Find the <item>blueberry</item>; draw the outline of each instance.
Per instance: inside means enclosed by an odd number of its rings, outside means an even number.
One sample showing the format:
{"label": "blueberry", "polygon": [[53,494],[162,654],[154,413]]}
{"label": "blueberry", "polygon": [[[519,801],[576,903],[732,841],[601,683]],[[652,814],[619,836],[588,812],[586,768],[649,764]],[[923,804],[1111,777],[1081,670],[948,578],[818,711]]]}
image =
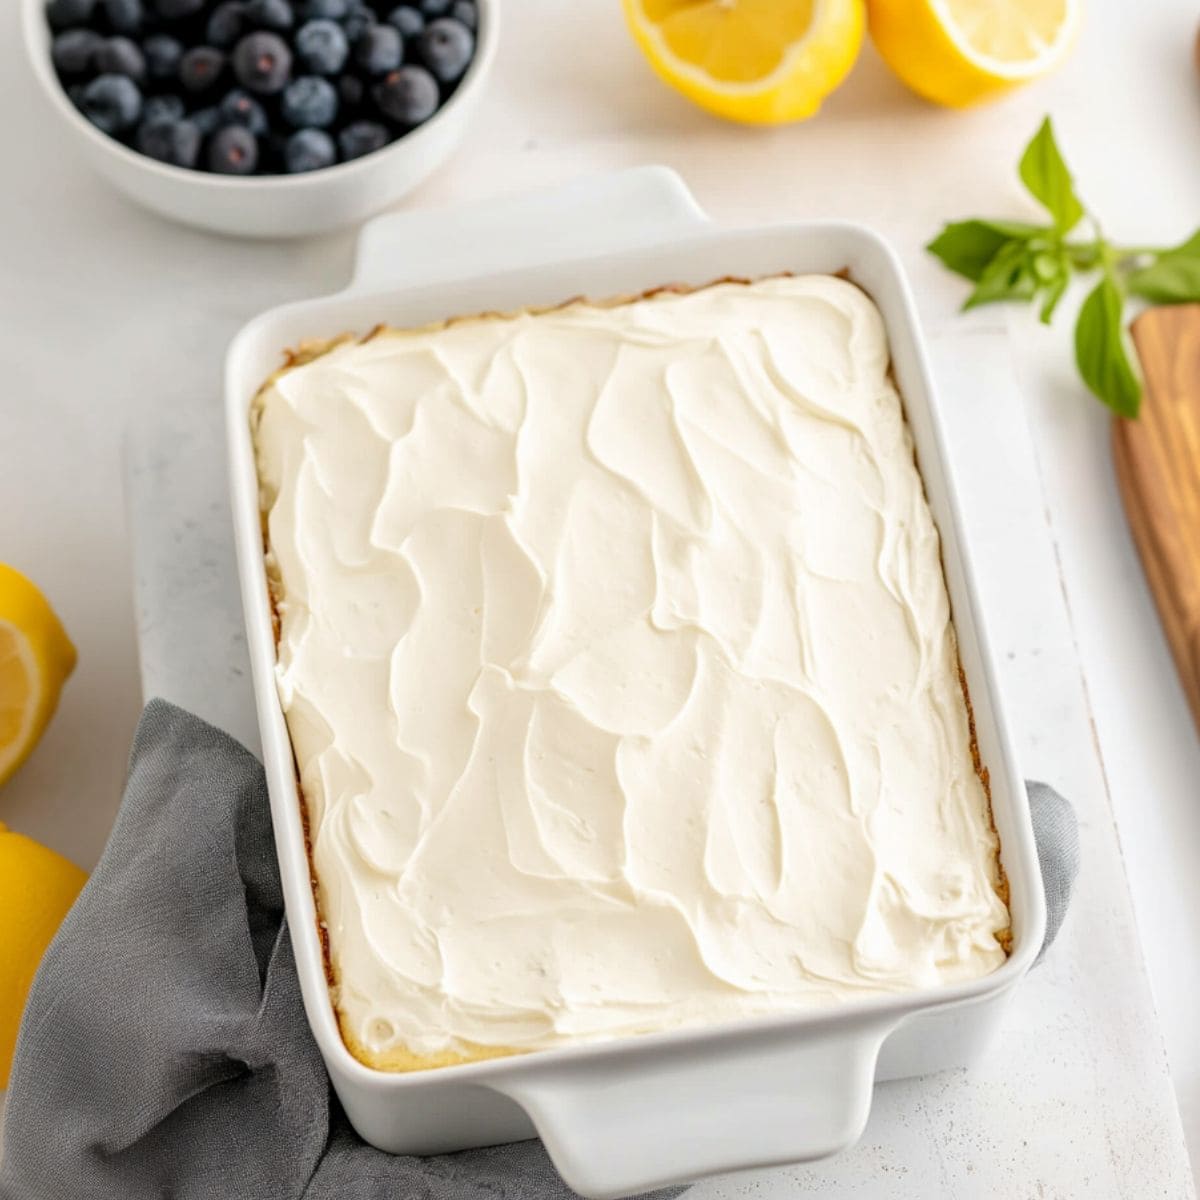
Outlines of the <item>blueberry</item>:
{"label": "blueberry", "polygon": [[294,21],[292,9],[287,0],[248,0],[246,7],[247,20],[251,26],[279,31],[291,30]]}
{"label": "blueberry", "polygon": [[389,140],[389,133],[385,126],[377,122],[363,120],[354,122],[346,126],[339,132],[337,140],[342,159],[348,161],[381,149]]}
{"label": "blueberry", "polygon": [[49,0],[46,9],[47,20],[54,31],[85,25],[91,20],[96,0]]}
{"label": "blueberry", "polygon": [[330,19],[313,19],[300,28],[295,37],[295,48],[297,56],[308,70],[316,74],[335,75],[344,67],[349,51],[348,40],[340,25]]}
{"label": "blueberry", "polygon": [[185,114],[185,107],[183,99],[177,95],[163,94],[150,97],[145,100],[142,112],[142,125],[156,123],[181,120]]}
{"label": "blueberry", "polygon": [[132,80],[122,75],[104,74],[98,76],[83,88],[80,99],[80,107],[85,117],[98,128],[109,134],[116,134],[132,127],[137,123],[141,113],[142,99],[141,92]]}
{"label": "blueberry", "polygon": [[53,40],[51,51],[53,64],[60,75],[78,75],[90,72],[94,67],[96,55],[104,41],[95,31],[87,29],[72,29],[56,35]]}
{"label": "blueberry", "polygon": [[165,34],[155,34],[146,38],[142,44],[143,54],[146,60],[149,77],[157,80],[177,78],[178,67],[183,53],[183,46],[176,38]]}
{"label": "blueberry", "polygon": [[421,32],[425,24],[425,20],[420,12],[408,5],[400,5],[392,10],[386,18],[389,24],[393,25],[401,34],[405,38],[412,38]]}
{"label": "blueberry", "polygon": [[329,81],[319,76],[304,76],[295,80],[286,87],[281,100],[280,111],[285,122],[296,128],[325,127],[333,123],[337,115],[338,103],[338,93]]}
{"label": "blueberry", "polygon": [[111,28],[116,34],[135,35],[141,31],[144,18],[142,0],[104,0],[104,10]]}
{"label": "blueberry", "polygon": [[201,10],[204,6],[206,0],[155,0],[155,6],[159,15],[166,20],[176,20],[193,15]]}
{"label": "blueberry", "polygon": [[452,18],[439,18],[426,27],[418,39],[417,50],[418,57],[440,83],[447,84],[454,82],[463,74],[470,62],[474,51],[474,39],[472,33],[460,22]]}
{"label": "blueberry", "polygon": [[478,14],[474,3],[470,0],[455,0],[452,6],[450,15],[471,31],[477,30],[478,25]]}
{"label": "blueberry", "polygon": [[361,80],[353,75],[346,74],[337,79],[337,84],[339,99],[339,106],[342,111],[358,107],[364,99],[365,89]]}
{"label": "blueberry", "polygon": [[310,171],[333,165],[337,160],[337,151],[333,140],[328,133],[322,130],[308,128],[297,131],[290,136],[285,144],[283,154],[285,166],[288,173],[298,173]]}
{"label": "blueberry", "polygon": [[233,69],[239,83],[248,90],[257,94],[273,94],[282,90],[289,78],[292,61],[291,53],[286,44],[277,34],[266,32],[256,32],[242,38],[237,44],[232,55]]}
{"label": "blueberry", "polygon": [[367,75],[384,75],[400,66],[403,61],[403,41],[397,29],[389,24],[377,24],[368,29],[355,44],[354,53],[355,62]]}
{"label": "blueberry", "polygon": [[197,128],[203,136],[207,137],[216,131],[221,124],[221,119],[217,106],[208,106],[191,113],[189,119]]}
{"label": "blueberry", "polygon": [[348,40],[353,44],[377,23],[376,15],[372,9],[361,3],[353,2],[342,23]]}
{"label": "blueberry", "polygon": [[350,8],[349,0],[306,0],[302,13],[305,20],[322,19],[340,20],[346,16]]}
{"label": "blueberry", "polygon": [[98,73],[106,73],[127,76],[139,84],[144,82],[146,75],[146,61],[140,48],[131,40],[121,35],[104,40],[95,53],[95,66]]}
{"label": "blueberry", "polygon": [[218,126],[239,125],[246,127],[257,137],[264,136],[268,131],[269,123],[267,115],[261,103],[242,89],[236,88],[225,95],[216,107],[218,116]]}
{"label": "blueberry", "polygon": [[418,0],[419,7],[424,16],[429,19],[445,16],[450,10],[454,0]]}
{"label": "blueberry", "polygon": [[437,83],[429,72],[419,66],[405,65],[391,72],[374,87],[372,94],[378,107],[386,116],[403,125],[416,126],[428,119],[436,111],[439,101],[439,93]]}
{"label": "blueberry", "polygon": [[180,81],[186,90],[192,92],[202,92],[215,84],[222,74],[225,62],[225,55],[217,48],[206,46],[198,46],[186,51],[181,59],[178,72]]}
{"label": "blueberry", "polygon": [[258,144],[253,134],[243,126],[231,125],[218,130],[209,140],[206,158],[209,169],[217,174],[246,175],[253,173],[258,162]]}
{"label": "blueberry", "polygon": [[205,36],[208,43],[221,48],[227,49],[236,43],[242,35],[246,21],[245,6],[237,0],[225,0],[214,8],[207,21]]}
{"label": "blueberry", "polygon": [[203,135],[193,121],[178,119],[162,120],[145,120],[139,125],[135,139],[136,148],[143,154],[162,162],[181,167],[195,167]]}

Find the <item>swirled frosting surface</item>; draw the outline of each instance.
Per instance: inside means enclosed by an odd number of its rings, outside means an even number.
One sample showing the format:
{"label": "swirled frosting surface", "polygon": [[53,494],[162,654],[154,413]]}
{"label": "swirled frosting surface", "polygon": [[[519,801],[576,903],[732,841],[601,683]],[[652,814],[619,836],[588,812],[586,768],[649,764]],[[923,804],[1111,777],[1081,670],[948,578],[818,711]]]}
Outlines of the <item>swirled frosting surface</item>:
{"label": "swirled frosting surface", "polygon": [[1005,959],[996,935],[1008,926],[987,799],[975,769],[938,542],[894,385],[881,316],[864,292],[837,277],[811,276],[725,284],[626,303],[466,320],[433,330],[383,332],[281,373],[258,397],[256,440],[280,628],[277,681],[297,759],[342,1028],[358,1054],[381,1065],[410,1065],[769,1013],[982,976]]}

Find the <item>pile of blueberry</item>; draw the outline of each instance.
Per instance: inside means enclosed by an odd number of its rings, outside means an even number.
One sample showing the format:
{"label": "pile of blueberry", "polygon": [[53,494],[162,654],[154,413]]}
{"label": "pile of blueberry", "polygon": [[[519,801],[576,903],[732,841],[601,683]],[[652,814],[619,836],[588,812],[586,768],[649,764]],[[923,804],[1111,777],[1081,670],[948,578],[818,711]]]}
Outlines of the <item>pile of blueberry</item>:
{"label": "pile of blueberry", "polygon": [[234,175],[294,173],[314,170],[370,154],[429,119],[448,98],[472,61],[478,16],[473,0],[47,0],[46,15],[53,32],[52,59],[60,81],[82,114],[101,130],[151,158],[177,166]]}

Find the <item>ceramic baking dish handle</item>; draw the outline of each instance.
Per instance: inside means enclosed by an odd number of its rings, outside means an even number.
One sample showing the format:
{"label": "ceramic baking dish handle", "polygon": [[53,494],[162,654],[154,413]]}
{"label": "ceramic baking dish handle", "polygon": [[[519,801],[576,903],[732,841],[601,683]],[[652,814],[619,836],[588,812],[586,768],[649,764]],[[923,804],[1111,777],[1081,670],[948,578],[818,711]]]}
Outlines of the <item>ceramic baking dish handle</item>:
{"label": "ceramic baking dish handle", "polygon": [[542,265],[573,257],[590,257],[655,245],[694,231],[708,220],[678,174],[663,166],[643,166],[582,179],[566,185],[481,203],[385,214],[364,225],[359,240],[351,292],[391,287],[414,280],[424,284]]}
{"label": "ceramic baking dish handle", "polygon": [[580,1194],[605,1200],[729,1171],[814,1160],[836,1152],[858,1140],[868,1119],[879,1047],[896,1022],[894,1017],[887,1022],[797,1041],[796,1035],[759,1038],[734,1054],[705,1054],[696,1046],[675,1054],[660,1049],[638,1058],[635,1069],[616,1060],[556,1065],[551,1072],[535,1071],[497,1087],[526,1109],[563,1179]]}

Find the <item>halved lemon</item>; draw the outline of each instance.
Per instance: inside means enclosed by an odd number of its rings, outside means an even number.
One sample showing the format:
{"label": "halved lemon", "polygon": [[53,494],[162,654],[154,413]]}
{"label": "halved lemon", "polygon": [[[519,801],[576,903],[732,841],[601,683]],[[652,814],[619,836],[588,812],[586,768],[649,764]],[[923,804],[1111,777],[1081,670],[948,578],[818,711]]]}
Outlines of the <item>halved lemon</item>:
{"label": "halved lemon", "polygon": [[705,109],[731,120],[759,124],[774,124],[804,119],[816,113],[822,102],[844,79],[858,55],[864,31],[865,15],[863,0],[623,0],[626,17],[634,37],[656,73],[669,85]]}
{"label": "halved lemon", "polygon": [[1071,46],[1080,22],[1081,0],[868,0],[868,18],[871,37],[889,67],[916,93],[943,106],[964,107],[1002,94],[1015,87],[1045,74],[1057,66]]}
{"label": "halved lemon", "polygon": [[13,568],[0,563],[0,785],[14,773],[36,745],[56,709],[62,686],[76,663],[76,652],[57,616],[36,586]]}

